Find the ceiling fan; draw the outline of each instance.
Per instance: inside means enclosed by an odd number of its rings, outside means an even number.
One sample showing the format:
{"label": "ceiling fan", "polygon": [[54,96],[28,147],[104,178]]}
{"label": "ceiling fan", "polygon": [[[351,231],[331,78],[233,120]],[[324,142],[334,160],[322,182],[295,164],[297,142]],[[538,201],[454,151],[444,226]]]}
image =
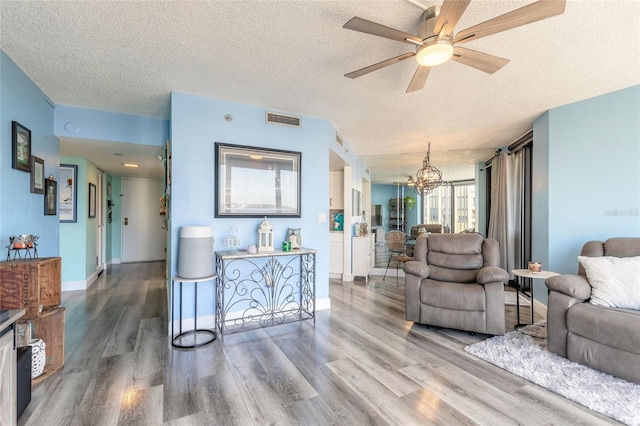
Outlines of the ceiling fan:
{"label": "ceiling fan", "polygon": [[415,52],[409,52],[349,73],[344,76],[351,78],[355,78],[415,56],[418,63],[417,69],[407,89],[407,93],[419,90],[423,88],[431,68],[445,62],[449,59],[491,74],[497,71],[510,61],[507,59],[458,46],[464,43],[564,13],[566,0],[541,0],[463,30],[453,36],[453,29],[466,9],[471,0],[444,0],[442,6],[432,6],[423,12],[422,19],[417,36],[391,28],[357,17],[352,18],[342,27],[344,28],[411,44],[416,46]]}

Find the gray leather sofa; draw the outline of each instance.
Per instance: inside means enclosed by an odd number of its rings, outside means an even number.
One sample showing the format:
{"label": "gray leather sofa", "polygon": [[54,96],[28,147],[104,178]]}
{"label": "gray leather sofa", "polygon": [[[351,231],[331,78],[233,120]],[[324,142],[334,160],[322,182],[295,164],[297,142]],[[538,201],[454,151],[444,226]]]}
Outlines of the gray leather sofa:
{"label": "gray leather sofa", "polygon": [[[549,278],[545,282],[549,290],[549,297],[547,315],[548,339],[548,347],[550,351],[576,362],[635,383],[640,383],[640,311],[603,307],[587,303],[591,296],[591,287],[586,277],[583,267],[579,265],[578,275],[562,275]],[[625,257],[640,256],[640,238],[610,238],[606,242],[594,241],[586,243],[583,247],[581,255],[590,257],[603,256]]]}
{"label": "gray leather sofa", "polygon": [[406,262],[403,267],[405,274],[405,316],[408,321],[442,327],[496,335],[505,334],[504,284],[510,279],[508,273],[499,267],[499,253],[497,241],[485,238],[479,234],[432,234],[427,237],[417,237],[413,261]]}

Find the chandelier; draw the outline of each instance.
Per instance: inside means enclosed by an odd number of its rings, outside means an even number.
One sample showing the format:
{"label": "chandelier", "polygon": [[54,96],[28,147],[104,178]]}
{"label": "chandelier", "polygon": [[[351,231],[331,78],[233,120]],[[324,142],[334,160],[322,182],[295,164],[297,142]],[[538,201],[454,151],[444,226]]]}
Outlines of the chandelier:
{"label": "chandelier", "polygon": [[429,143],[427,152],[423,162],[423,168],[416,173],[416,177],[414,189],[416,193],[423,196],[426,195],[442,184],[442,172],[430,164],[430,143]]}

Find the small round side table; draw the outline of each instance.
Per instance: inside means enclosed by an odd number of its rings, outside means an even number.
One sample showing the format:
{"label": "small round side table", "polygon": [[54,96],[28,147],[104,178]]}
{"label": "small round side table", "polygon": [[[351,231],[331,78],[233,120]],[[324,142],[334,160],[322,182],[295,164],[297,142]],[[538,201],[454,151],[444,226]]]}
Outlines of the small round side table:
{"label": "small round side table", "polygon": [[[216,339],[216,331],[207,329],[198,329],[197,324],[197,293],[198,283],[216,280],[218,275],[214,274],[206,277],[194,278],[184,278],[176,275],[172,277],[172,295],[175,294],[175,283],[179,281],[179,304],[180,308],[179,323],[179,333],[175,336],[174,329],[174,301],[173,296],[171,302],[171,320],[172,342],[172,346],[183,349],[191,349],[201,347],[210,343]],[[195,283],[194,308],[194,326],[192,330],[182,331],[182,285],[186,282],[191,282]],[[194,335],[194,344],[182,344],[180,342],[184,336]],[[196,343],[195,334],[209,334],[209,336],[199,343]]]}
{"label": "small round side table", "polygon": [[[526,269],[516,269],[512,271],[513,275],[520,277],[527,278],[531,280],[530,290],[531,294],[530,296],[531,314],[531,323],[534,324],[534,306],[533,287],[534,279],[546,279],[553,276],[560,275],[554,272],[548,271],[533,272]],[[517,311],[517,323],[515,327],[516,329],[520,327],[528,325],[520,323],[520,316],[519,295],[521,287],[517,279],[516,281],[517,285],[516,291],[517,295],[516,299]],[[525,295],[527,294],[523,291],[522,291]]]}

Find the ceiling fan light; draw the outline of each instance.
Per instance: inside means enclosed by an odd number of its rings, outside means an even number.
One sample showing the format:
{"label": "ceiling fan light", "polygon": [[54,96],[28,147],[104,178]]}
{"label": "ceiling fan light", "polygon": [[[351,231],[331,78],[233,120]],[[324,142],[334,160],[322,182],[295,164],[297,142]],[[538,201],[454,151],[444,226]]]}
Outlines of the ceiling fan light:
{"label": "ceiling fan light", "polygon": [[452,42],[447,39],[439,39],[429,43],[428,43],[419,48],[416,53],[416,59],[419,65],[431,67],[434,66],[439,65],[449,60],[452,56],[454,51]]}

